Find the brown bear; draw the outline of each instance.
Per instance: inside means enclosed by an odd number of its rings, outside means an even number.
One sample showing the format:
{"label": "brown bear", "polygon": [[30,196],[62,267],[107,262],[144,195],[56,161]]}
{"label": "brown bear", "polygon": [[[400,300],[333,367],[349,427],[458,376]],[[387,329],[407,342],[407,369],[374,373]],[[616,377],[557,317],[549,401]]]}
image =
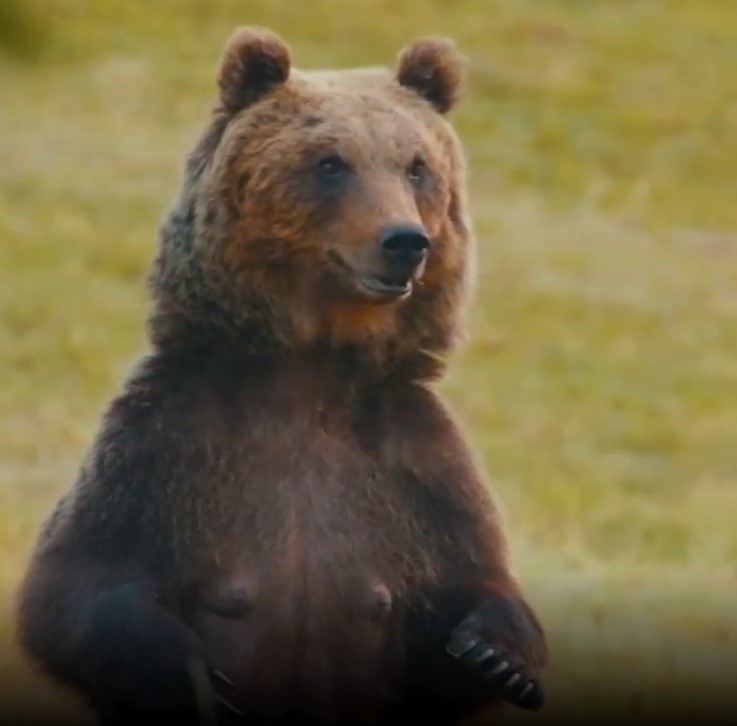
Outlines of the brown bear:
{"label": "brown bear", "polygon": [[395,67],[316,72],[293,69],[285,42],[264,28],[237,29],[226,46],[219,72],[219,103],[185,166],[182,189],[160,228],[158,251],[149,273],[152,307],[147,326],[151,344],[108,407],[75,484],[45,523],[21,587],[17,611],[19,642],[42,673],[82,695],[104,723],[272,723],[333,724],[421,722],[451,724],[506,703],[539,709],[547,651],[544,632],[510,571],[499,515],[460,428],[432,388],[461,337],[473,272],[474,238],[467,211],[464,158],[457,135],[445,116],[458,99],[464,65],[449,40],[423,37],[401,51]]}

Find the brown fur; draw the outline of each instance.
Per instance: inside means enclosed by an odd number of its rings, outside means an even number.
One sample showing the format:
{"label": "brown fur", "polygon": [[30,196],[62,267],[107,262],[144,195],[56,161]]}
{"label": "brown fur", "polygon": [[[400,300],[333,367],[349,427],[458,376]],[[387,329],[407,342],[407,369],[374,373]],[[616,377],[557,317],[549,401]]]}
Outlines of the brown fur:
{"label": "brown fur", "polygon": [[[289,49],[267,30],[240,29],[226,49],[220,74],[220,104],[187,163],[183,187],[161,229],[159,250],[150,275],[153,305],[149,328],[153,350],[140,361],[107,411],[75,485],[45,525],[19,595],[19,642],[44,673],[83,694],[110,721],[191,717],[195,704],[191,681],[206,665],[226,673],[234,684],[226,696],[249,718],[308,723],[386,722],[410,716],[448,723],[500,698],[500,690],[444,651],[449,638],[467,628],[502,651],[527,676],[538,679],[546,659],[544,636],[509,570],[501,521],[458,425],[430,387],[462,336],[463,312],[472,276],[474,241],[466,210],[464,162],[459,140],[442,114],[454,104],[461,72],[448,44],[426,40],[403,51],[396,73],[381,69],[313,73],[289,68]],[[376,242],[383,224],[420,223],[430,239],[430,253],[410,298],[379,303],[358,292],[355,275],[382,269]],[[353,170],[338,189],[314,181],[316,162],[325,154],[340,154]],[[427,174],[412,186],[404,172],[421,155]]]}

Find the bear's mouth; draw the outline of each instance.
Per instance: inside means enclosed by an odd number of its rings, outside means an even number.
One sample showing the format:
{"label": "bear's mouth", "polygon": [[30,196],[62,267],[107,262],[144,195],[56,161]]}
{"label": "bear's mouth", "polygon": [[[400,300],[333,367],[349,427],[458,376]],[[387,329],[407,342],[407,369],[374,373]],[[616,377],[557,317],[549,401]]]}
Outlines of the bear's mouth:
{"label": "bear's mouth", "polygon": [[371,293],[382,296],[383,298],[395,300],[407,298],[412,292],[413,286],[413,281],[411,277],[394,277],[374,275],[359,275],[358,280],[362,287]]}
{"label": "bear's mouth", "polygon": [[[354,294],[359,292],[362,297],[368,298],[380,303],[389,303],[404,300],[412,294],[415,280],[415,275],[395,275],[360,273],[350,265],[335,250],[330,250],[328,254],[329,258],[336,266],[343,280],[343,285],[347,284]],[[350,276],[350,281],[344,279],[346,275]]]}

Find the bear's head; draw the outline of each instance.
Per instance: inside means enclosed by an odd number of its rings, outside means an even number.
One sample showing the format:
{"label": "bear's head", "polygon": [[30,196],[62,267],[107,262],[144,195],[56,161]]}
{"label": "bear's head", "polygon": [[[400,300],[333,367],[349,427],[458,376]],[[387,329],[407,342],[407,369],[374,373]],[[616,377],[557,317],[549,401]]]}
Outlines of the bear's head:
{"label": "bear's head", "polygon": [[151,323],[152,338],[160,345],[183,345],[215,336],[245,348],[347,350],[385,368],[444,356],[459,339],[474,250],[473,234],[466,212],[465,165],[460,143],[446,116],[458,99],[463,66],[450,40],[423,38],[401,50],[394,69],[372,68],[332,71],[304,71],[292,66],[290,50],[280,38],[264,28],[238,28],[227,43],[218,73],[219,101],[212,120],[187,160],[183,189],[160,230],[159,251],[150,275],[155,302]]}

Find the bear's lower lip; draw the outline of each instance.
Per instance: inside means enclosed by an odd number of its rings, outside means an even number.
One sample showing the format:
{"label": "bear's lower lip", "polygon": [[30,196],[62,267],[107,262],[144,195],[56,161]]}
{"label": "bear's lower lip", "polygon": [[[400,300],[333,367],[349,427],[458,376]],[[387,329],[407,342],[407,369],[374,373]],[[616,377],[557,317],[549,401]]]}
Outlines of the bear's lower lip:
{"label": "bear's lower lip", "polygon": [[412,283],[411,279],[400,282],[390,282],[373,275],[361,275],[359,280],[363,287],[375,294],[380,295],[385,298],[397,299],[406,297],[410,295],[412,291]]}

